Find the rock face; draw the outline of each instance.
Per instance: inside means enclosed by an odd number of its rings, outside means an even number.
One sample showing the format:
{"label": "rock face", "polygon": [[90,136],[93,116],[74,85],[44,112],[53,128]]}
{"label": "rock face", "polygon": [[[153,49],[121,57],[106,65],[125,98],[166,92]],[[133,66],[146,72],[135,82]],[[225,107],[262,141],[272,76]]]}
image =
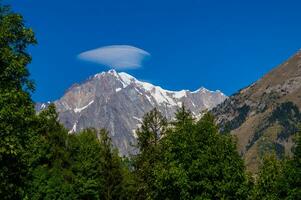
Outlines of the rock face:
{"label": "rock face", "polygon": [[[66,128],[70,130],[70,133],[74,133],[88,127],[101,128],[106,128],[110,133],[113,143],[119,150],[121,154],[126,155],[135,151],[132,145],[136,140],[135,131],[141,122],[143,115],[147,112],[156,107],[169,119],[172,119],[176,110],[182,103],[189,108],[196,117],[201,115],[202,111],[206,109],[210,109],[222,102],[227,98],[224,94],[219,91],[212,92],[204,88],[191,92],[187,90],[177,91],[169,91],[145,82],[139,81],[130,75],[122,72],[118,73],[114,70],[97,74],[87,80],[81,84],[76,84],[69,88],[63,97],[54,102],[59,113],[59,118]],[[39,110],[44,108],[48,105],[47,104],[37,104],[35,109]]]}
{"label": "rock face", "polygon": [[279,157],[289,153],[293,143],[292,138],[293,134],[297,131],[297,126],[301,119],[299,111],[301,107],[301,51],[290,58],[285,62],[267,74],[262,78],[248,87],[241,90],[227,99],[227,100],[212,110],[217,119],[217,121],[223,131],[229,131],[238,138],[238,149],[245,158],[247,167],[252,171],[256,171],[261,157],[267,152],[275,151]]}

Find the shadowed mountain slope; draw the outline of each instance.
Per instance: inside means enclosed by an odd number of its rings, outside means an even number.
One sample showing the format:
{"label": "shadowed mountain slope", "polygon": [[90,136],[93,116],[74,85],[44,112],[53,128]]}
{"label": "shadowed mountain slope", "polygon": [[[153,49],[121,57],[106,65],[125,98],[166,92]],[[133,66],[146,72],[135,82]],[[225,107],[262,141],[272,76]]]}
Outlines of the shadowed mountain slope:
{"label": "shadowed mountain slope", "polygon": [[227,132],[229,131],[238,138],[238,149],[244,157],[248,168],[252,171],[256,171],[261,157],[267,152],[275,151],[279,157],[290,154],[290,150],[293,143],[292,138],[293,134],[296,133],[298,126],[301,120],[301,116],[299,110],[301,107],[301,53],[300,51],[285,62],[270,72],[253,84],[243,89],[231,96],[225,101],[211,111],[216,117],[217,122],[221,127],[222,131]]}

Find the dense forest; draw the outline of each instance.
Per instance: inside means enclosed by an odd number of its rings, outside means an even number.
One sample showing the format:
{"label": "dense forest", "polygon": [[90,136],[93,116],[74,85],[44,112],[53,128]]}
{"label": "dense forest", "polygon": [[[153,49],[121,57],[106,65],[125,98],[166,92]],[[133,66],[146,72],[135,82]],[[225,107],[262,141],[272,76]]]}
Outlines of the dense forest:
{"label": "dense forest", "polygon": [[28,67],[31,61],[27,48],[31,45],[36,45],[37,41],[32,30],[26,26],[21,15],[11,11],[10,7],[0,4],[0,158],[0,199],[48,200],[61,199],[198,199],[286,199],[294,200],[301,199],[301,138],[299,133],[295,135],[294,155],[278,160],[276,154],[267,154],[262,161],[258,174],[252,174],[246,171],[243,159],[237,152],[235,139],[229,134],[220,134],[219,129],[215,124],[214,118],[209,112],[199,120],[194,119],[191,113],[183,106],[179,108],[173,121],[167,121],[158,110],[154,109],[145,115],[141,127],[136,132],[138,137],[136,146],[139,150],[138,154],[127,157],[120,157],[117,150],[113,146],[106,130],[87,129],[75,134],[70,134],[58,121],[58,115],[53,104],[39,113],[34,112],[34,103],[30,96],[34,91],[34,83],[30,78]]}

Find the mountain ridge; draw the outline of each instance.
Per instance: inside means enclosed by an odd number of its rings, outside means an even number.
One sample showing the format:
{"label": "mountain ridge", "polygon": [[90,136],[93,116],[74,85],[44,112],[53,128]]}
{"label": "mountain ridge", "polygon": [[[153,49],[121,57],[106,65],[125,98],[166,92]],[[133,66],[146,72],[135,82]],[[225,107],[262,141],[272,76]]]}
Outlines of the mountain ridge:
{"label": "mountain ridge", "polygon": [[252,171],[257,171],[260,160],[265,153],[275,151],[279,157],[291,154],[290,149],[293,144],[292,139],[294,134],[297,130],[298,123],[301,122],[300,112],[301,104],[301,52],[299,51],[281,64],[270,71],[257,81],[249,86],[240,90],[215,108],[212,111],[216,118],[217,123],[221,126],[222,131],[226,132],[230,131],[238,140],[238,150],[244,157],[248,168]]}
{"label": "mountain ridge", "polygon": [[[167,119],[172,119],[176,110],[183,104],[190,109],[195,117],[199,117],[204,110],[208,110],[225,100],[228,97],[220,91],[210,91],[203,87],[194,91],[184,90],[176,91],[166,90],[158,86],[146,82],[140,81],[134,77],[124,72],[117,73],[114,69],[106,72],[102,72],[91,76],[80,84],[73,84],[60,99],[54,101],[58,112],[60,122],[68,129],[70,133],[77,132],[85,128],[91,127],[98,128],[105,128],[109,130],[114,145],[118,148],[122,155],[127,155],[136,151],[132,146],[136,141],[135,131],[139,126],[145,113],[156,107],[160,110]],[[48,104],[37,104],[36,108],[39,110],[46,107]]]}

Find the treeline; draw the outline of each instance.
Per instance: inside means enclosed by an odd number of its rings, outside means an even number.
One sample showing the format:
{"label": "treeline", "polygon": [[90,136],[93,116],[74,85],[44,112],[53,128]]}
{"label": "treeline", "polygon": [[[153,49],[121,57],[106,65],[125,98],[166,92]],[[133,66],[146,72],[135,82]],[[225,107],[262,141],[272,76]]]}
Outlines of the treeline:
{"label": "treeline", "polygon": [[298,136],[293,151],[295,156],[278,161],[273,155],[266,156],[263,162],[259,172],[256,176],[247,173],[242,159],[237,152],[235,141],[230,135],[220,134],[211,114],[206,114],[198,121],[193,118],[190,112],[183,107],[178,110],[174,121],[168,122],[156,108],[144,116],[141,127],[137,131],[137,146],[139,153],[128,158],[121,158],[113,146],[106,130],[86,129],[77,134],[70,134],[58,121],[58,117],[53,104],[37,115],[34,109],[34,103],[31,99],[31,95],[34,90],[34,84],[29,78],[27,66],[32,59],[27,52],[27,47],[36,43],[33,31],[25,26],[21,15],[11,12],[10,8],[0,4],[0,151],[0,199],[48,200],[61,199],[136,199],[140,200],[149,199],[301,199],[301,140]]}

